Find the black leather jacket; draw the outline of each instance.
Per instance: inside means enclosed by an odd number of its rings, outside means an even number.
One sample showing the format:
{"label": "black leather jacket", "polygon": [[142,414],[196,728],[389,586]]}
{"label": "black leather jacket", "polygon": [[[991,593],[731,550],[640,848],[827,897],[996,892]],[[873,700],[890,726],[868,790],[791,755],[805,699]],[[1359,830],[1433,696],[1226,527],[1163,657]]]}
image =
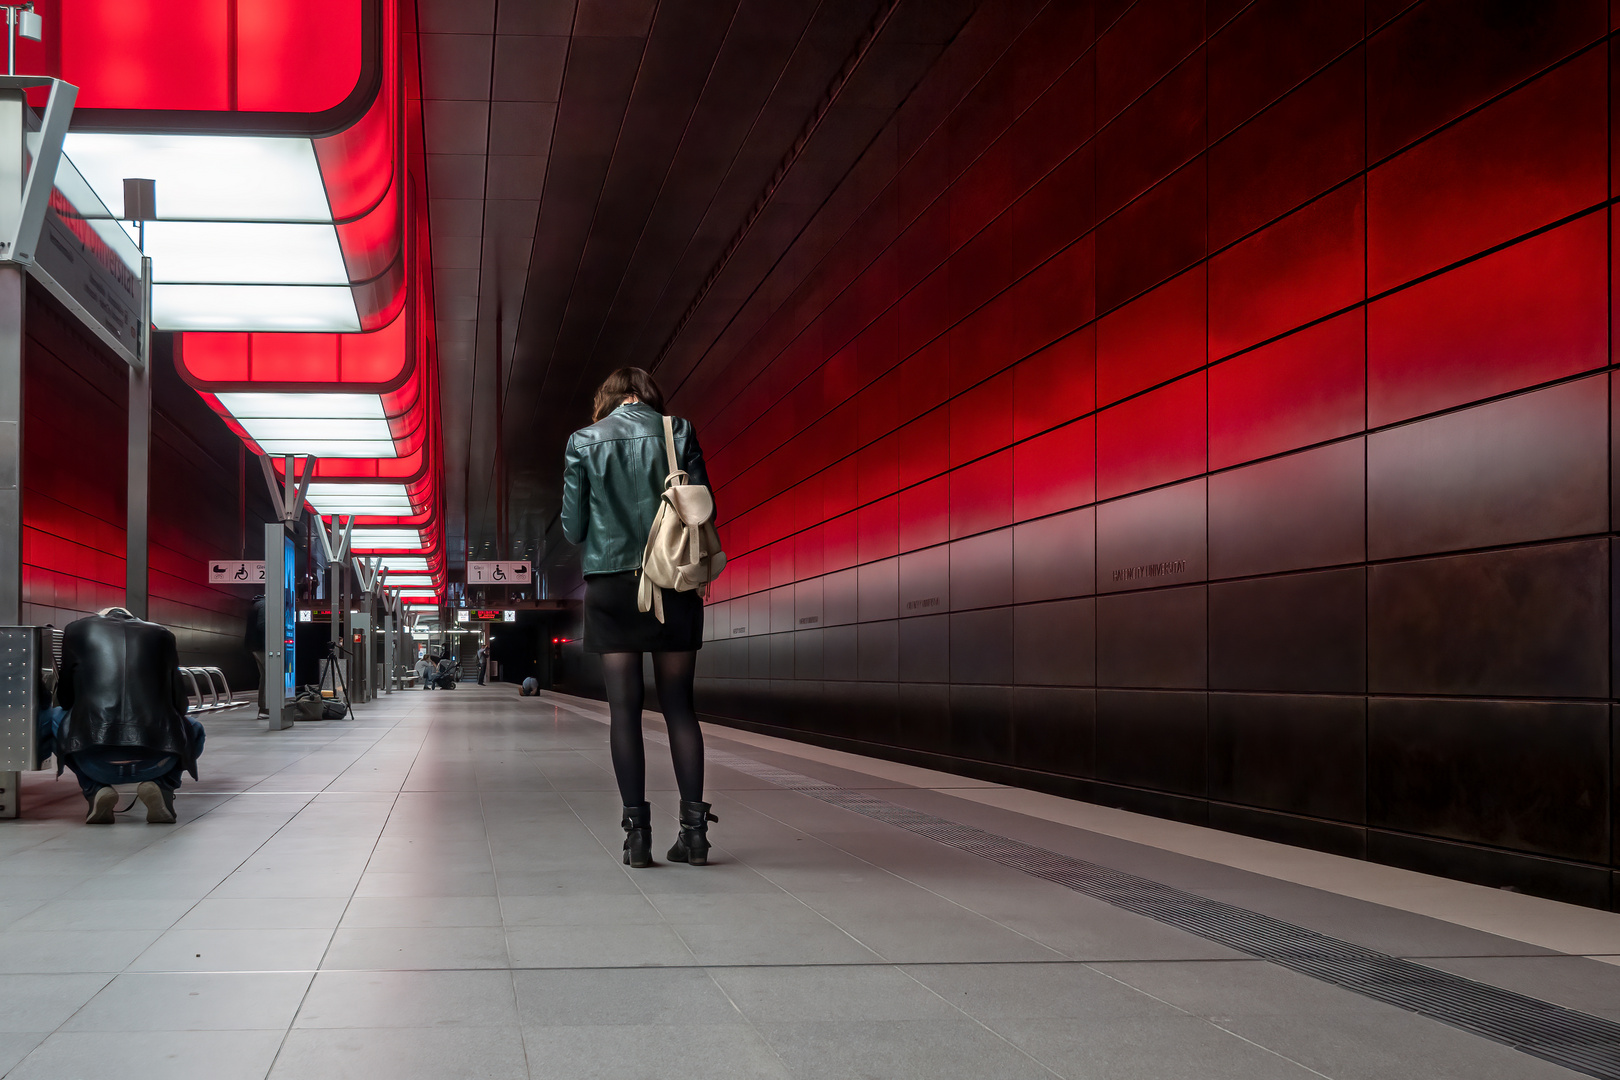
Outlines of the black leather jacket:
{"label": "black leather jacket", "polygon": [[195,778],[195,753],[184,719],[188,699],[179,676],[175,636],[161,625],[137,619],[126,612],[115,611],[105,616],[92,616],[71,622],[64,630],[61,668],[56,693],[58,704],[68,710],[67,725],[55,744],[59,756],[97,747],[138,747],[163,754],[174,754]]}
{"label": "black leather jacket", "polygon": [[[636,402],[622,405],[604,419],[571,435],[567,446],[561,519],[564,534],[571,543],[583,545],[582,571],[586,575],[638,570],[668,473],[662,414],[644,403]],[[673,424],[678,460],[692,484],[710,486],[701,452],[692,424],[676,417]]]}

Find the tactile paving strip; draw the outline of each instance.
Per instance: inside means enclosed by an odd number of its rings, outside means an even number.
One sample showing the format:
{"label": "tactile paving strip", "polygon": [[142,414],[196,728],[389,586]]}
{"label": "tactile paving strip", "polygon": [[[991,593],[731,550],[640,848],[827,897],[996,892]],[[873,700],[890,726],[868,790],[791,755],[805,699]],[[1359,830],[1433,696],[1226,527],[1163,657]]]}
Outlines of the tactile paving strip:
{"label": "tactile paving strip", "polygon": [[1297,972],[1479,1035],[1571,1070],[1607,1080],[1620,1080],[1620,1024],[1381,953],[1258,913],[1213,900],[1147,879],[964,825],[733,754],[709,750],[708,761],[986,859]]}

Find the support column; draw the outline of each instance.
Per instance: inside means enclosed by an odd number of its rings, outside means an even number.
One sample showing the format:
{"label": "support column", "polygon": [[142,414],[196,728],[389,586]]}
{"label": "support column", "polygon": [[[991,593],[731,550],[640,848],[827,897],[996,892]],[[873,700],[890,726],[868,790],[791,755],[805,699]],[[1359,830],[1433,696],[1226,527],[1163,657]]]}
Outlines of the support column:
{"label": "support column", "polygon": [[126,597],[124,606],[141,620],[149,618],[149,542],[148,538],[151,446],[150,313],[146,308],[150,302],[151,260],[143,257],[143,300],[140,367],[131,366],[128,375],[128,424],[126,530]]}
{"label": "support column", "polygon": [[[23,397],[24,307],[26,292],[26,270],[14,263],[0,266],[0,625],[18,625],[21,621],[22,591],[22,496],[21,485],[24,407]],[[0,96],[0,221],[16,221],[21,214],[23,176],[23,92],[9,90]],[[20,771],[0,771],[0,818],[16,818],[20,812]]]}
{"label": "support column", "polygon": [[264,525],[265,591],[265,701],[269,712],[268,731],[281,730],[294,726],[285,703],[285,679],[289,660],[286,647],[286,617],[285,566],[286,526],[280,521]]}

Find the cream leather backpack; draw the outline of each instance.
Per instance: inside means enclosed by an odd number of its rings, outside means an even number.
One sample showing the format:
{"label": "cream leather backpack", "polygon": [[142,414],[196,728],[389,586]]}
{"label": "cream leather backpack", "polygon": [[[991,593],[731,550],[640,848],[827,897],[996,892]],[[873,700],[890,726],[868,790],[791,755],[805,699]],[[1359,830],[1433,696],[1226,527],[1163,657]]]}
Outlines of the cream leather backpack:
{"label": "cream leather backpack", "polygon": [[708,487],[685,483],[689,476],[680,469],[675,447],[672,416],[663,416],[665,444],[669,469],[659,507],[644,552],[638,598],[639,611],[653,611],[659,622],[664,622],[662,588],[683,592],[695,590],[706,597],[709,583],[719,576],[726,562],[714,522],[714,502]]}

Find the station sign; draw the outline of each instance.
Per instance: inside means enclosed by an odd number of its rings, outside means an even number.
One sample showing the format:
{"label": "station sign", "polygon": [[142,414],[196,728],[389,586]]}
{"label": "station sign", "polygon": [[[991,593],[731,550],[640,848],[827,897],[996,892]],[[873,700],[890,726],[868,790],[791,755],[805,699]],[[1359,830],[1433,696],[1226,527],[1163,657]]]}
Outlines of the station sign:
{"label": "station sign", "polygon": [[485,622],[513,622],[516,618],[515,610],[476,610],[470,610],[470,619],[462,621]]}
{"label": "station sign", "polygon": [[261,560],[211,560],[208,564],[208,583],[248,584],[259,585],[265,582],[265,562]]}
{"label": "station sign", "polygon": [[524,586],[530,584],[532,580],[531,564],[526,560],[519,561],[469,561],[467,565],[467,585],[489,584],[514,585]]}

